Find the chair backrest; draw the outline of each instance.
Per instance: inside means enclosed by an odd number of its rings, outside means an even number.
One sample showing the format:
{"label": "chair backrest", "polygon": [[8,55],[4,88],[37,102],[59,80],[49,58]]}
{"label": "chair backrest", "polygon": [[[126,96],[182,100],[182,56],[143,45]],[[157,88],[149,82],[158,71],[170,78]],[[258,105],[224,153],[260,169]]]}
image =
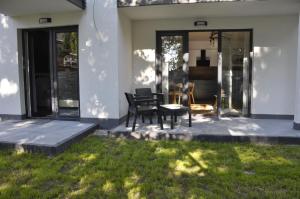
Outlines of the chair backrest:
{"label": "chair backrest", "polygon": [[188,88],[189,86],[189,92],[194,93],[195,85],[195,83],[193,82],[189,82]]}
{"label": "chair backrest", "polygon": [[129,107],[135,107],[135,103],[133,94],[129,93],[126,93],[125,91],[125,95],[129,105]]}
{"label": "chair backrest", "polygon": [[183,88],[183,83],[177,83],[176,86],[175,91],[180,92],[182,92]]}
{"label": "chair backrest", "polygon": [[136,96],[146,97],[149,98],[153,98],[153,94],[151,88],[137,88],[136,90],[135,88]]}

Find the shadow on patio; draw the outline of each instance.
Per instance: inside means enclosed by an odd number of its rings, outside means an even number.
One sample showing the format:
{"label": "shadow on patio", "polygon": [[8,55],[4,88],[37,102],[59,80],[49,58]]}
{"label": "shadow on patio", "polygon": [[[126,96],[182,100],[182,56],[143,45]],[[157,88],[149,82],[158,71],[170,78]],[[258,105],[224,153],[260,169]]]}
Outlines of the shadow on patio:
{"label": "shadow on patio", "polygon": [[188,127],[188,117],[184,116],[178,120],[178,122],[174,129],[170,129],[169,117],[164,123],[164,130],[161,130],[157,123],[151,124],[146,120],[144,124],[140,119],[137,124],[136,132],[131,132],[132,121],[127,129],[123,123],[121,125],[111,130],[110,134],[114,136],[119,136],[124,135],[139,139],[186,139],[184,140],[198,139],[211,140],[210,138],[218,139],[215,141],[224,141],[228,140],[237,141],[265,141],[290,143],[300,143],[300,132],[293,129],[292,126],[292,122],[288,120],[254,119],[241,117],[225,118],[218,119],[214,117],[205,117],[199,114],[197,114],[192,116],[192,127]]}

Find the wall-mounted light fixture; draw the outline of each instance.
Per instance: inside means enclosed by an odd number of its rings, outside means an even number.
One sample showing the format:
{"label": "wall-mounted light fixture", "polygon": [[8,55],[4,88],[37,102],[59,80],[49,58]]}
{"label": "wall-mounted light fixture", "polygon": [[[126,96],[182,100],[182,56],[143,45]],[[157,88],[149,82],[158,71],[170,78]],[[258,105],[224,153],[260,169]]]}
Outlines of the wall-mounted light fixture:
{"label": "wall-mounted light fixture", "polygon": [[194,26],[207,26],[208,24],[208,22],[207,21],[199,20],[194,22]]}
{"label": "wall-mounted light fixture", "polygon": [[50,23],[52,22],[52,18],[39,18],[39,24],[43,24]]}

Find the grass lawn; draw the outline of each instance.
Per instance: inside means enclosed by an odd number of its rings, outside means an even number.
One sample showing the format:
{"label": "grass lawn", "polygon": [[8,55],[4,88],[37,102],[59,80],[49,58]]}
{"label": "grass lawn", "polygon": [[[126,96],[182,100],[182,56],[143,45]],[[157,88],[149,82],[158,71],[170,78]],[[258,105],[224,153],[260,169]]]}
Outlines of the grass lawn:
{"label": "grass lawn", "polygon": [[144,141],[113,139],[91,136],[74,145],[64,153],[54,157],[49,157],[39,154],[18,153],[10,150],[0,150],[0,198],[119,198],[228,198],[300,198],[300,146],[275,146],[244,144],[217,143],[173,141]]}

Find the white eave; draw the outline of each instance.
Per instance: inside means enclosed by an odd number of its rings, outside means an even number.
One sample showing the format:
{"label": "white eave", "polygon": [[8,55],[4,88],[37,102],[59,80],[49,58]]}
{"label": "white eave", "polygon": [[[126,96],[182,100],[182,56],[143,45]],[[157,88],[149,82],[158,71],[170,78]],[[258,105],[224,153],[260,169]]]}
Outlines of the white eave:
{"label": "white eave", "polygon": [[181,3],[158,5],[129,6],[121,7],[119,5],[119,11],[126,15],[133,20],[155,19],[170,18],[180,18],[203,17],[222,17],[245,16],[262,16],[283,15],[287,15],[298,14],[300,11],[300,0],[242,0],[240,1],[210,2],[192,3]]}
{"label": "white eave", "polygon": [[17,16],[30,15],[44,13],[58,13],[67,12],[80,11],[84,9],[85,9],[85,0],[0,0],[0,13],[10,16]]}

